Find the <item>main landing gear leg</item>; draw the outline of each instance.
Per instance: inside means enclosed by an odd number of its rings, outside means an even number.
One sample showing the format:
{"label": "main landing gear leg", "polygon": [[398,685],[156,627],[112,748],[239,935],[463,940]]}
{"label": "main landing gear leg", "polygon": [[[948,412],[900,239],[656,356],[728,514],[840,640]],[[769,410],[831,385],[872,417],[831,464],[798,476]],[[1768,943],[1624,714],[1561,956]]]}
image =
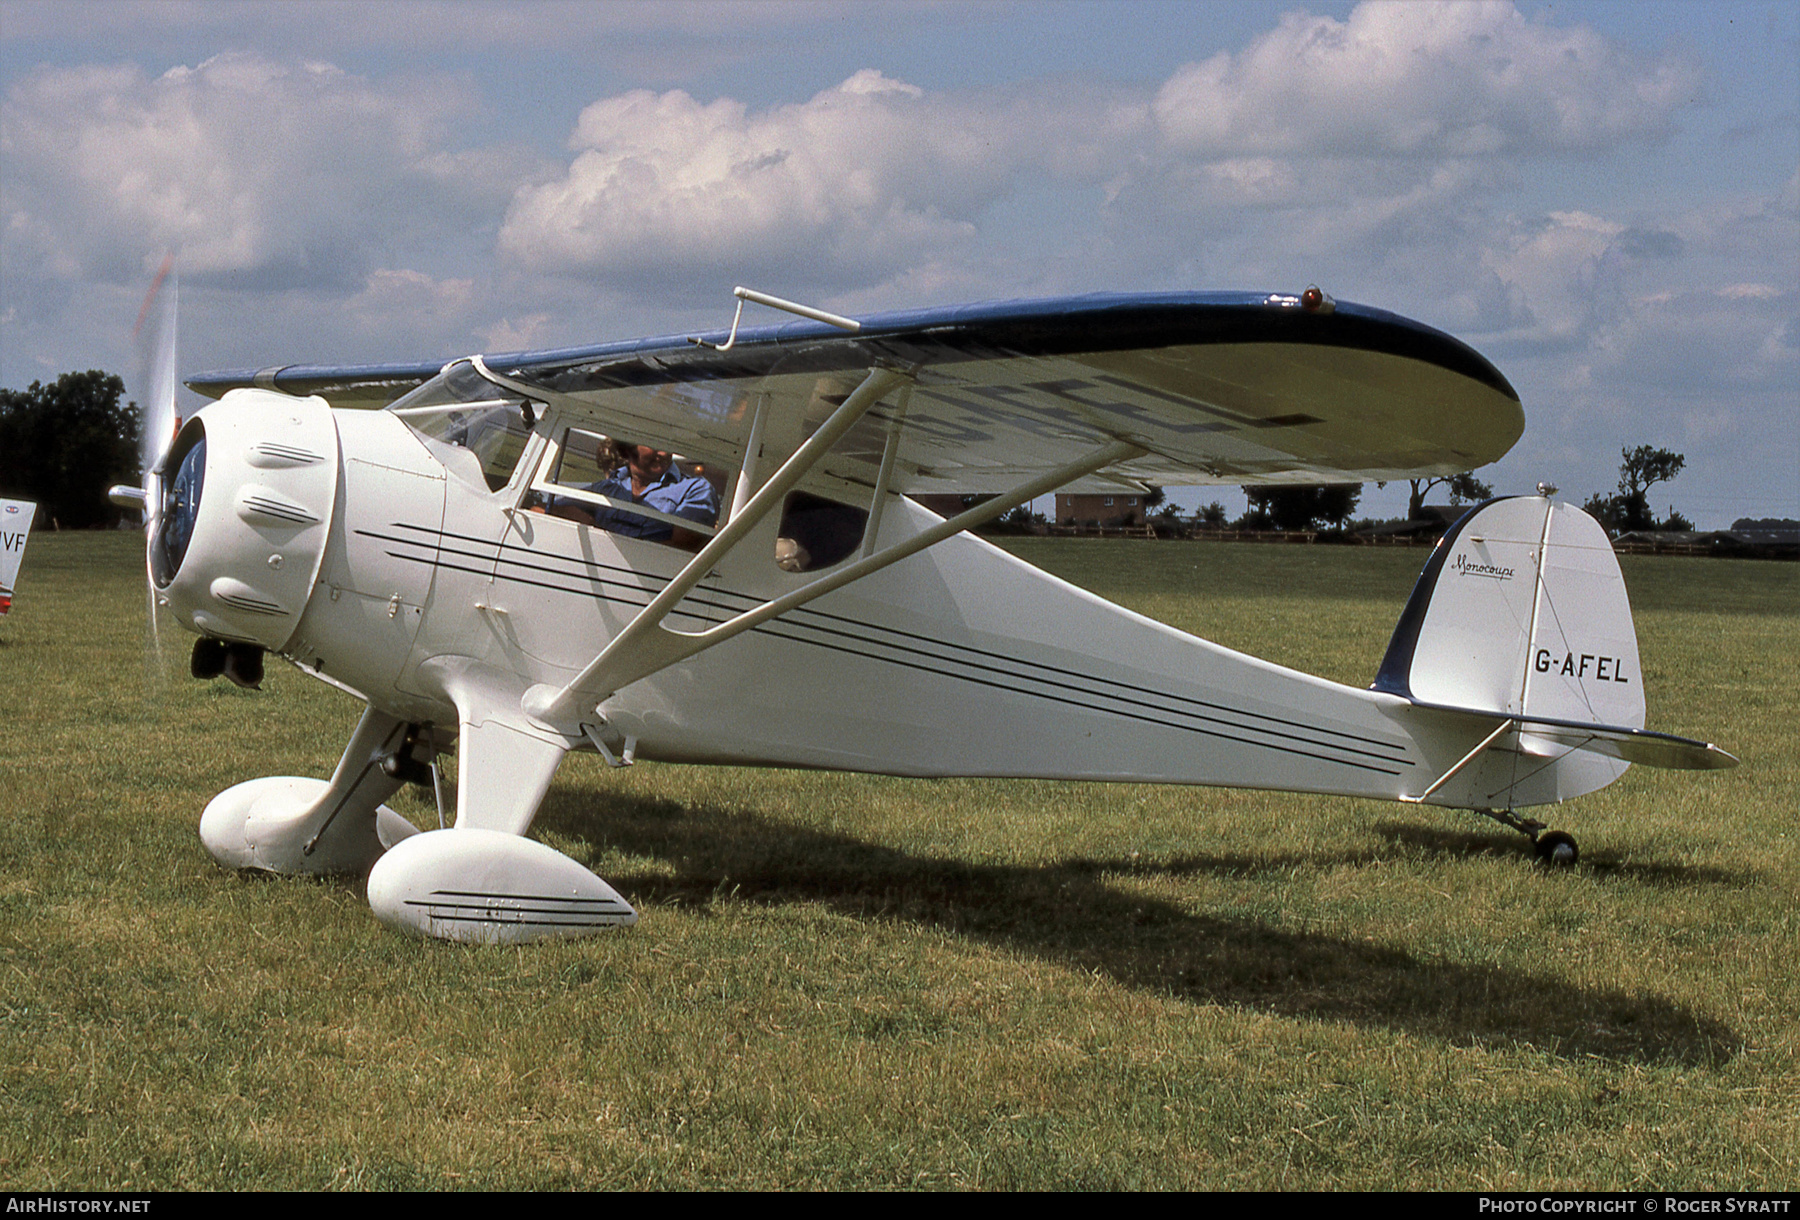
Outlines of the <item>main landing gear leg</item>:
{"label": "main landing gear leg", "polygon": [[1561,831],[1548,831],[1546,825],[1534,819],[1521,817],[1511,810],[1476,810],[1482,815],[1527,835],[1532,840],[1538,861],[1546,865],[1564,867],[1575,865],[1579,858],[1579,846],[1572,835]]}
{"label": "main landing gear leg", "polygon": [[419,832],[384,803],[420,765],[412,755],[416,728],[393,716],[367,708],[330,781],[304,777],[276,776],[243,782],[214,797],[202,815],[199,834],[209,853],[224,867],[309,875],[356,874],[367,870],[387,849]]}

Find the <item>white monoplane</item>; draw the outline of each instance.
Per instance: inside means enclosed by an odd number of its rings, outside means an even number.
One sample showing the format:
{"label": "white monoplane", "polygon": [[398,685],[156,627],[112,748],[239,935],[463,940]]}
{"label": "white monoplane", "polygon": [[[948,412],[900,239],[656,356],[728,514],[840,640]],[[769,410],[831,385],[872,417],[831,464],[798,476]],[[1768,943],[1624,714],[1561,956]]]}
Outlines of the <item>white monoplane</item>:
{"label": "white monoplane", "polygon": [[[1244,656],[1149,620],[1040,572],[965,531],[1055,489],[1141,493],[1150,485],[1350,482],[1451,474],[1497,460],[1522,434],[1521,403],[1501,373],[1465,344],[1421,324],[1319,293],[1099,295],[842,318],[740,289],[745,299],[803,315],[781,326],[419,364],[213,372],[186,383],[218,401],[188,420],[136,495],[148,501],[151,588],[180,624],[198,633],[192,671],[254,685],[268,650],[368,705],[331,780],[269,776],[216,796],[201,820],[202,840],[222,865],[289,873],[370,872],[369,901],[383,921],[442,938],[521,940],[633,923],[629,903],[579,863],[524,837],[564,754],[590,748],[617,766],[638,759],[836,769],[914,776],[1021,777],[1224,785],[1348,795],[1474,809],[1531,834],[1547,857],[1573,860],[1574,841],[1514,812],[1602,788],[1634,762],[1683,768],[1734,763],[1714,746],[1644,731],[1643,684],[1626,593],[1605,534],[1583,512],[1540,496],[1494,500],[1466,517],[1431,556],[1371,689],[1354,689]],[[381,803],[404,782],[435,782],[435,756],[454,747],[459,757],[454,828],[420,833]],[[947,521],[907,497],[937,491],[993,497]]]}

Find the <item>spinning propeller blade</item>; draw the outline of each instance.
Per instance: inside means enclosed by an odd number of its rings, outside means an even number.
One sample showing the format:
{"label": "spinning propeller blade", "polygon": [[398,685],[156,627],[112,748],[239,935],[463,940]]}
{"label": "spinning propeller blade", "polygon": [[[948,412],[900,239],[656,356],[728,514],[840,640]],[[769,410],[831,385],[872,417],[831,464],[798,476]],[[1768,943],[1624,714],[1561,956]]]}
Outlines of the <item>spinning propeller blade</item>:
{"label": "spinning propeller blade", "polygon": [[[162,504],[161,464],[182,423],[176,409],[177,377],[177,329],[179,277],[174,268],[174,256],[167,255],[148,289],[132,334],[138,348],[142,410],[139,441],[140,495],[147,541],[154,537]],[[155,590],[146,579],[146,666],[154,681],[160,681],[164,672]]]}
{"label": "spinning propeller blade", "polygon": [[[176,364],[179,279],[172,255],[166,258],[149,288],[134,328],[134,339],[138,345],[142,372],[143,416],[140,433],[140,470],[148,493],[150,480],[174,439],[181,422],[176,412]],[[146,506],[152,512],[156,511],[153,501]],[[167,295],[161,291],[167,281]]]}

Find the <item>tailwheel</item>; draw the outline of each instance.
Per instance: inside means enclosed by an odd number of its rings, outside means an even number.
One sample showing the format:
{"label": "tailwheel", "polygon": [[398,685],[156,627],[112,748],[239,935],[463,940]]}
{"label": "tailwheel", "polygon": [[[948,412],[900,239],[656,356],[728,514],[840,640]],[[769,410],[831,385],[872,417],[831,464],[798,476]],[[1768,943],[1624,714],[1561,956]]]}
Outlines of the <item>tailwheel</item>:
{"label": "tailwheel", "polygon": [[1552,831],[1536,836],[1535,849],[1538,860],[1545,865],[1555,867],[1567,867],[1575,865],[1579,858],[1579,849],[1575,838],[1566,832]]}
{"label": "tailwheel", "polygon": [[1565,867],[1574,865],[1579,860],[1579,849],[1575,837],[1565,832],[1548,830],[1545,824],[1528,817],[1522,817],[1512,810],[1476,810],[1482,815],[1522,833],[1532,840],[1537,859],[1546,866]]}

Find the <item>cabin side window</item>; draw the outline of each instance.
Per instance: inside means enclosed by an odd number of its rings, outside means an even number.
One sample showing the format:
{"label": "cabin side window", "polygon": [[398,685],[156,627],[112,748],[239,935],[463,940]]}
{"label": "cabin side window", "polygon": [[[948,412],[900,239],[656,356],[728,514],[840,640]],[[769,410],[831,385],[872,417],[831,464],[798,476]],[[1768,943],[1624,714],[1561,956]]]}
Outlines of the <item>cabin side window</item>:
{"label": "cabin side window", "polygon": [[797,490],[786,497],[776,545],[775,561],[784,571],[797,572],[813,571],[836,565],[854,554],[863,540],[869,517],[867,510]]}
{"label": "cabin side window", "polygon": [[714,532],[719,518],[720,490],[717,464],[678,455],[639,440],[614,437],[571,426],[560,433],[553,454],[533,488],[525,507],[620,535],[697,551]]}
{"label": "cabin side window", "polygon": [[[723,525],[722,507],[731,466],[658,448],[653,441],[612,436],[587,427],[565,426],[555,429],[551,443],[521,507],[619,535],[697,552]],[[784,497],[772,560],[787,572],[810,572],[834,566],[857,554],[871,516],[866,506],[851,505],[807,492],[793,491]]]}

